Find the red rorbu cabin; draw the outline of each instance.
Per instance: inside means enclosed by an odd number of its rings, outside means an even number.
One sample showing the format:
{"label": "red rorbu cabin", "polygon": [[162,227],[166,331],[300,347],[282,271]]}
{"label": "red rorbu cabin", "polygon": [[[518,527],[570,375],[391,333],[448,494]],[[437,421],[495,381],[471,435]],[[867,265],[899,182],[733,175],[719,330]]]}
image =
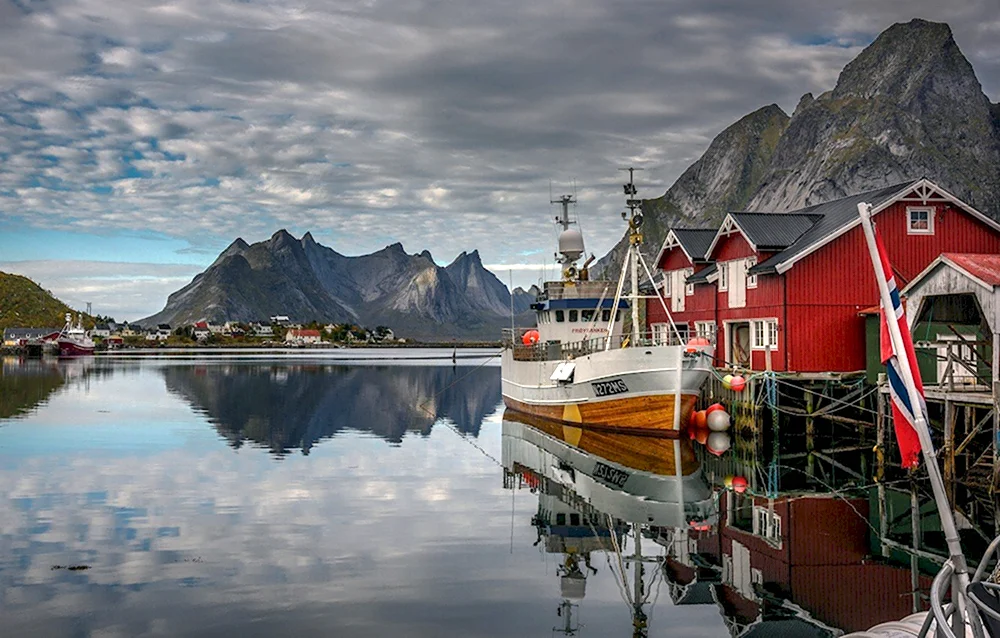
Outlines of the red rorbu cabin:
{"label": "red rorbu cabin", "polygon": [[[873,219],[882,236],[901,288],[943,252],[1000,253],[1000,224],[925,178],[785,213],[765,212],[735,212],[728,215],[702,251],[707,230],[674,229],[669,232],[656,261],[663,274],[660,285],[670,304],[672,318],[683,332],[716,335],[718,361],[763,370],[768,349],[773,370],[804,373],[861,371],[865,369],[865,332],[860,310],[878,304],[878,294],[856,204],[866,202],[872,206]],[[669,329],[669,320],[658,302],[647,303],[647,322],[654,333]]]}

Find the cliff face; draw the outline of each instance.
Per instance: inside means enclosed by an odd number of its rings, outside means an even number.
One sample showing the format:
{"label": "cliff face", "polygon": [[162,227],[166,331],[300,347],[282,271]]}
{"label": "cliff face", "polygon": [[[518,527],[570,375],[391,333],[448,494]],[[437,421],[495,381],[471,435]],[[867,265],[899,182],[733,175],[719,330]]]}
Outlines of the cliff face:
{"label": "cliff face", "polygon": [[[643,202],[647,221],[644,253],[656,254],[669,226],[714,227],[729,210],[782,212],[925,176],[991,216],[1000,217],[1000,105],[991,103],[983,92],[972,67],[955,42],[948,24],[914,20],[891,26],[844,68],[834,89],[816,97],[807,93],[801,98],[790,119],[774,104],[749,114],[719,134],[699,160],[692,164],[662,197]],[[619,269],[625,245],[623,238],[599,263],[602,268]]]}
{"label": "cliff face", "polygon": [[[747,115],[721,132],[712,142],[701,158],[689,167],[662,197],[643,201],[645,246],[644,254],[655,256],[671,225],[702,226],[720,222],[727,212],[742,209],[760,185],[779,140],[790,119],[777,105],[772,104]],[[624,236],[609,255],[598,261],[598,269],[620,268],[627,242]]]}
{"label": "cliff face", "polygon": [[1000,207],[1000,138],[995,109],[983,92],[973,69],[956,44],[947,25],[918,20],[888,28],[841,72],[836,87],[798,110],[778,143],[765,178],[750,202],[747,209],[771,211],[789,210],[925,175],[983,211],[995,215]]}
{"label": "cliff face", "polygon": [[[478,252],[463,253],[446,267],[439,267],[427,251],[409,256],[398,242],[370,255],[347,257],[317,243],[309,233],[297,240],[282,229],[266,241],[250,245],[239,238],[223,251],[211,266],[178,291],[170,295],[163,311],[140,321],[144,326],[153,323],[189,324],[199,320],[224,321],[257,321],[280,313],[298,321],[332,321],[391,326],[397,334],[421,338],[455,337],[497,339],[501,327],[509,324],[511,293],[493,274],[484,268]],[[524,307],[526,292],[515,293],[515,311]]]}

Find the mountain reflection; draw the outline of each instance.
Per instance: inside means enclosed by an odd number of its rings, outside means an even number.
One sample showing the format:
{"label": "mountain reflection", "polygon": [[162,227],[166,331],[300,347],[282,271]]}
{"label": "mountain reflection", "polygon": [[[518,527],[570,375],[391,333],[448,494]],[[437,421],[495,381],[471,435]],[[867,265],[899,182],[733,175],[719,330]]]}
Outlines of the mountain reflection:
{"label": "mountain reflection", "polygon": [[181,397],[206,414],[218,431],[236,449],[248,440],[281,456],[298,447],[305,455],[318,442],[346,429],[368,431],[391,442],[400,442],[406,432],[418,432],[427,436],[437,419],[446,418],[461,432],[477,436],[483,419],[495,410],[500,401],[500,378],[496,368],[456,368],[435,366],[343,366],[289,364],[169,366],[162,369],[168,390]]}
{"label": "mountain reflection", "polygon": [[27,413],[48,399],[50,395],[65,384],[64,372],[55,361],[47,360],[22,360],[10,357],[3,359],[0,365],[0,419],[10,418]]}

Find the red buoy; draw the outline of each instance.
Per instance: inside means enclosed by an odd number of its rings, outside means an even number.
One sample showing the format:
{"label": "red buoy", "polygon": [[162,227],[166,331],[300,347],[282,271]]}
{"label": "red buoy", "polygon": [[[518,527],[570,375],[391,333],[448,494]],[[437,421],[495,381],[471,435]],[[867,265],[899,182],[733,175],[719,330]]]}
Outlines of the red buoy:
{"label": "red buoy", "polygon": [[539,332],[533,329],[525,332],[522,336],[522,341],[523,345],[528,346],[533,345],[539,341],[540,337]]}
{"label": "red buoy", "polygon": [[704,411],[706,415],[710,414],[715,411],[720,410],[724,410],[724,406],[720,403],[715,403],[710,406]]}
{"label": "red buoy", "polygon": [[746,384],[746,379],[742,376],[738,375],[733,377],[730,382],[730,387],[733,391],[738,392],[742,392]]}
{"label": "red buoy", "polygon": [[732,487],[735,492],[741,493],[745,492],[748,486],[747,478],[740,476],[735,476],[732,481]]}

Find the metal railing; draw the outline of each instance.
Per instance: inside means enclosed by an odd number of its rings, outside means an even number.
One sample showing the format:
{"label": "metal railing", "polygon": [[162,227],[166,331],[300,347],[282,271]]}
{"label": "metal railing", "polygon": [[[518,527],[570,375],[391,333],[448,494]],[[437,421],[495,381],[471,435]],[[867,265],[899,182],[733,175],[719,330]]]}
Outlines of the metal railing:
{"label": "metal railing", "polygon": [[[964,592],[955,591],[954,566],[951,560],[946,561],[932,582],[929,596],[931,611],[926,618],[919,634],[920,638],[935,636],[942,638],[960,638],[970,632],[974,638],[1000,638],[1000,585],[996,582],[1000,573],[1000,535],[991,542]],[[964,608],[965,614],[955,614],[960,607]],[[992,562],[993,569],[987,576],[987,570]],[[951,602],[945,602],[950,593]],[[962,604],[956,606],[956,600]]]}
{"label": "metal railing", "polygon": [[598,298],[604,293],[609,300],[614,298],[615,283],[608,281],[583,281],[574,283],[560,282],[546,282],[544,291],[540,297],[551,300],[585,298]]}
{"label": "metal railing", "polygon": [[[513,348],[514,360],[525,361],[548,361],[579,357],[608,349],[616,349],[625,347],[678,346],[686,345],[690,339],[687,335],[661,331],[650,331],[640,332],[637,339],[633,339],[631,334],[612,336],[609,348],[606,336],[590,338],[572,342],[551,341],[525,345],[522,340],[523,334],[535,328],[504,328],[502,339],[504,347]],[[704,337],[714,346],[714,337]]]}

